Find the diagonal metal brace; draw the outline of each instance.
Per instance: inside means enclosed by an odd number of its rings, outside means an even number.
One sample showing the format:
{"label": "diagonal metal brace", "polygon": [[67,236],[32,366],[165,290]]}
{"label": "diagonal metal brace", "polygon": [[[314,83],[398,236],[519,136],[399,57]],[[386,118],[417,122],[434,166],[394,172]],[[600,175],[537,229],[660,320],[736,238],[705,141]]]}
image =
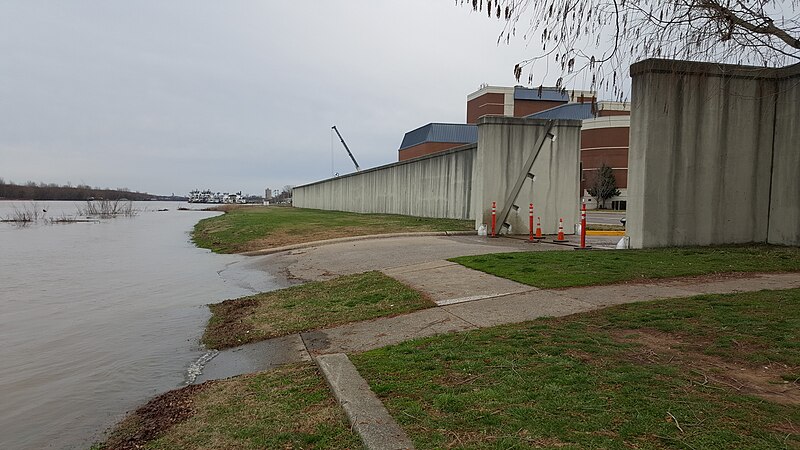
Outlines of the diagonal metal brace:
{"label": "diagonal metal brace", "polygon": [[497,219],[500,224],[500,231],[504,227],[510,226],[506,221],[512,207],[519,208],[514,203],[518,196],[526,179],[531,176],[530,172],[543,146],[555,123],[553,120],[548,120],[543,133],[539,137],[536,142],[531,153],[526,161],[520,174],[500,212],[500,214]]}

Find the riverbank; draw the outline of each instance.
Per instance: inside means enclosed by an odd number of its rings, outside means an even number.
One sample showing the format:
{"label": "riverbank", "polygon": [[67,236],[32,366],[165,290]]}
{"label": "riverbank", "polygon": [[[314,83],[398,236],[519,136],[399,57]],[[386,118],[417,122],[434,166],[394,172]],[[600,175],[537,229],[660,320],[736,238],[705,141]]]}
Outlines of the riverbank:
{"label": "riverbank", "polygon": [[[409,314],[340,326],[324,330],[302,333],[294,340],[303,343],[301,351],[313,355],[341,351],[350,354],[377,394],[386,401],[394,417],[410,434],[419,448],[438,448],[442,446],[459,445],[469,448],[509,441],[525,446],[535,442],[545,443],[552,442],[579,446],[592,445],[594,440],[577,440],[573,435],[576,426],[581,429],[600,423],[619,433],[602,418],[594,417],[590,410],[595,401],[570,403],[569,411],[578,411],[582,417],[570,422],[567,435],[545,432],[525,422],[519,422],[529,428],[525,436],[512,436],[503,427],[487,429],[483,419],[497,415],[495,411],[516,410],[537,399],[524,400],[523,404],[509,403],[504,406],[499,398],[480,395],[466,400],[461,397],[461,387],[472,389],[486,387],[486,383],[509,400],[517,401],[515,376],[503,377],[498,373],[518,372],[531,369],[526,363],[516,363],[519,352],[530,348],[545,349],[562,346],[560,353],[580,355],[587,352],[585,339],[576,338],[575,342],[559,340],[549,344],[541,344],[540,340],[557,333],[573,331],[606,312],[580,313],[581,310],[592,310],[619,302],[627,303],[664,297],[673,297],[700,292],[730,292],[743,289],[779,288],[785,286],[800,285],[792,274],[769,276],[741,274],[735,277],[719,276],[719,267],[710,267],[712,274],[702,279],[672,279],[654,284],[632,284],[577,288],[555,291],[543,290],[494,277],[444,261],[440,258],[454,256],[445,249],[452,247],[466,253],[489,253],[503,248],[498,245],[519,246],[519,250],[526,248],[524,243],[482,239],[475,237],[428,237],[424,238],[400,238],[337,244],[305,250],[299,254],[284,254],[267,257],[267,261],[276,262],[292,260],[285,266],[298,273],[329,279],[358,269],[371,251],[373,258],[365,263],[371,264],[435,300],[437,305],[450,305],[425,309]],[[466,365],[479,356],[470,354],[471,349],[492,355],[491,361],[515,361],[511,366],[504,363],[495,364],[500,372],[487,377],[471,378],[468,371],[464,382],[453,374],[444,378],[455,380],[454,384],[435,377],[434,382],[442,386],[443,391],[421,386],[417,402],[423,406],[429,393],[435,391],[429,406],[396,409],[392,402],[398,401],[405,406],[413,405],[403,400],[406,390],[415,390],[411,379],[425,380],[429,371],[437,373],[462,365]],[[796,289],[785,294],[755,293],[746,298],[747,310],[764,317],[754,319],[755,327],[761,327],[759,320],[765,323],[783,320],[781,327],[795,330],[800,329],[800,314],[797,310],[798,293]],[[778,406],[756,411],[749,409],[752,402],[746,395],[740,399],[739,391],[713,379],[702,388],[713,392],[728,389],[724,396],[711,398],[712,408],[733,403],[731,411],[747,411],[738,416],[745,417],[749,414],[761,414],[766,419],[751,426],[768,440],[776,435],[770,421],[774,418],[785,414],[787,410]],[[793,365],[798,356],[790,353],[797,350],[776,341],[774,346],[770,337],[762,341],[759,334],[752,336],[745,330],[730,338],[739,343],[730,347],[732,340],[720,343],[732,348],[756,342],[764,352],[779,352],[789,357],[778,377],[778,382],[793,388],[790,378],[797,372],[797,365]],[[531,320],[544,315],[564,315],[576,312],[580,314],[552,322],[552,332],[529,335],[531,342],[508,346],[509,343],[519,341],[520,337],[509,338],[508,328],[492,328],[493,325]],[[621,311],[607,313],[627,323],[626,327],[634,330],[638,326],[652,326],[640,321],[649,321],[653,305],[663,305],[662,310],[668,312],[673,310],[671,302],[676,300],[665,300],[652,303],[637,303]],[[667,427],[643,427],[641,432],[625,435],[632,442],[649,442],[658,447],[675,439],[685,439],[684,435],[677,435]],[[708,297],[694,297],[686,300],[677,300],[691,311],[667,316],[664,327],[676,326],[692,317],[705,317]],[[485,402],[480,406],[474,405],[477,410],[490,403],[494,405],[485,418],[475,417],[465,422],[456,420],[460,409],[468,401]],[[422,341],[416,341],[358,356],[364,351],[422,336],[472,329],[478,326],[491,328],[447,337],[437,337]],[[442,427],[436,429],[426,426],[414,430],[414,423],[420,423],[414,418],[432,411],[444,417],[451,414]],[[611,415],[626,416],[628,403],[641,400],[630,397],[617,397],[605,406]],[[671,392],[675,386],[638,384],[637,378],[633,376],[630,388],[654,395],[662,395],[664,390]],[[421,349],[433,348],[446,340],[453,349],[445,354],[436,351],[428,357],[429,365],[414,357]],[[697,326],[693,321],[690,336],[700,335],[715,336],[720,325],[706,321]],[[560,359],[544,359],[535,363],[546,373],[564,365]],[[544,252],[548,258],[583,258],[584,252]],[[217,428],[217,421],[229,421],[224,415],[213,417],[204,416],[205,426]],[[565,372],[565,377],[577,376],[585,372],[590,376],[594,361],[590,358],[586,362],[591,368]],[[622,252],[607,253],[606,269],[614,271],[614,257]],[[418,259],[418,253],[434,258],[430,251],[439,248],[438,258],[427,262]],[[456,349],[460,341],[481,342],[486,344],[468,345],[463,353]],[[731,427],[715,422],[711,425],[721,433],[730,434]],[[670,412],[676,415],[682,426],[687,425],[682,411],[670,407]],[[745,441],[728,436],[728,443],[762,443],[766,440]],[[734,299],[714,297],[714,301],[726,304],[739,302],[739,296]],[[540,330],[534,321],[519,326],[521,330]],[[302,326],[299,320],[296,330],[324,327],[324,321],[312,326]],[[564,248],[541,243],[537,250],[554,250]],[[730,266],[734,266],[741,256],[730,251]],[[651,254],[646,257],[650,263],[661,260],[668,262],[672,259],[655,257]],[[480,432],[486,434],[488,429],[487,440],[474,440],[474,433]],[[638,262],[621,259],[615,264],[636,266]],[[212,442],[201,440],[199,446],[206,448],[215,448]],[[321,269],[335,266],[336,274],[322,273]],[[700,396],[682,400],[691,401],[709,397],[704,390]],[[274,304],[281,296],[279,290],[266,305]],[[410,247],[420,249],[406,254],[397,250]],[[628,344],[624,342],[616,346],[625,350],[639,341]],[[690,361],[697,356],[694,348],[691,354],[681,356]],[[488,293],[470,297],[465,295],[476,290]],[[408,364],[390,365],[387,360],[404,361]],[[651,373],[645,366],[631,373]],[[441,395],[454,399],[451,408]],[[517,294],[508,293],[508,289],[518,285]],[[537,373],[530,373],[532,382],[539,381]],[[603,265],[596,262],[592,263],[602,273]],[[741,361],[736,357],[725,364],[735,364]],[[663,370],[684,370],[683,365]],[[687,335],[679,334],[676,339],[688,339]],[[795,262],[795,252],[786,259]],[[652,421],[658,416],[647,414],[648,420]],[[510,256],[521,257],[530,254],[518,253]],[[791,415],[789,425],[798,422]],[[486,257],[507,259],[505,255]],[[663,439],[655,438],[656,433],[667,437]],[[254,318],[243,316],[240,320],[247,321]],[[693,434],[689,442],[698,442]],[[316,302],[313,294],[307,301]],[[158,444],[155,448],[171,448]],[[599,337],[592,335],[597,341],[604,342]],[[729,321],[728,315],[719,320]],[[263,433],[272,433],[266,427]],[[795,438],[791,433],[788,442]],[[739,317],[747,311],[740,310]],[[386,259],[387,253],[394,258]],[[725,323],[723,329],[732,325]],[[775,294],[781,298],[776,302]],[[670,353],[669,358],[678,357]]]}
{"label": "riverbank", "polygon": [[422,218],[407,216],[379,214],[363,214],[295,208],[283,206],[226,206],[218,208],[226,214],[200,221],[194,228],[192,236],[193,242],[200,247],[209,249],[218,253],[241,253],[324,240],[357,236],[398,233],[423,232],[474,231],[474,222],[466,220]]}

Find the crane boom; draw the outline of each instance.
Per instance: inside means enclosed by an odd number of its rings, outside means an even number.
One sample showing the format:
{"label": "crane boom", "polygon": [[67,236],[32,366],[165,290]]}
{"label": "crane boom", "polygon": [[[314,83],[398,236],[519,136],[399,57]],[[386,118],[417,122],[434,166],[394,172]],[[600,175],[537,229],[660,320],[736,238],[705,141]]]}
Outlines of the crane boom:
{"label": "crane boom", "polygon": [[348,154],[350,158],[354,164],[357,171],[360,171],[360,167],[357,162],[342,136],[335,125],[331,128],[335,131],[344,147]]}

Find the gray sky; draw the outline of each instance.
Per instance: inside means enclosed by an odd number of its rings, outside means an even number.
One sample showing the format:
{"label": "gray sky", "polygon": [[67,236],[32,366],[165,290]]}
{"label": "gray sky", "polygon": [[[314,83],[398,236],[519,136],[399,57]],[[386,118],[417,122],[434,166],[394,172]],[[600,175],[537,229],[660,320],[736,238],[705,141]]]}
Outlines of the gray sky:
{"label": "gray sky", "polygon": [[330,126],[337,125],[363,168],[394,162],[404,133],[429,122],[464,122],[467,95],[483,84],[514,85],[513,65],[533,53],[520,38],[509,46],[495,44],[503,24],[446,0],[371,1],[367,0],[305,2],[254,0],[63,1],[5,0],[0,6],[0,177],[16,182],[37,181],[127,188],[159,194],[185,194],[194,188],[262,194],[264,188],[300,184],[330,177],[332,153],[335,172],[350,173],[354,168],[338,141],[332,143]]}

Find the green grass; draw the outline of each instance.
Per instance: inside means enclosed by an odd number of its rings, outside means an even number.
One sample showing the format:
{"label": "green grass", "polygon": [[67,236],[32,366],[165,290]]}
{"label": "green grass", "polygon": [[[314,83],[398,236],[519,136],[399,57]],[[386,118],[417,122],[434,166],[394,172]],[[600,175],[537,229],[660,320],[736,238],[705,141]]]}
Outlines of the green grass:
{"label": "green grass", "polygon": [[241,207],[227,208],[224,215],[202,220],[194,227],[192,238],[196,245],[220,253],[236,253],[270,248],[319,240],[353,236],[405,232],[463,231],[475,230],[473,221],[446,219],[436,219],[384,214],[363,214],[273,206],[267,207]]}
{"label": "green grass", "polygon": [[592,231],[625,231],[625,227],[621,225],[603,224],[596,224],[588,223],[586,229]]}
{"label": "green grass", "polygon": [[[417,340],[351,357],[362,375],[420,449],[455,448],[505,449],[510,448],[626,449],[631,448],[719,449],[728,448],[800,448],[800,406],[758,394],[758,386],[771,390],[792,388],[797,395],[800,372],[800,290],[705,296],[625,305],[590,313]],[[744,375],[764,374],[759,383],[748,383]]]}
{"label": "green grass", "polygon": [[303,331],[386,316],[396,315],[434,306],[433,302],[418,292],[379,272],[369,272],[362,274],[345,276],[323,282],[313,282],[293,287],[210,305],[212,315],[202,341],[207,347],[220,349]]}
{"label": "green grass", "polygon": [[743,272],[800,271],[800,247],[750,246],[729,246],[725,247],[703,247],[577,252],[530,252],[458,257],[450,260],[468,267],[525,284],[543,288],[557,288],[617,283],[635,280]]}
{"label": "green grass", "polygon": [[363,449],[357,435],[351,431],[342,411],[329,392],[322,377],[311,363],[289,366],[259,374],[242,376],[170,392],[155,399],[126,418],[111,434],[107,442],[94,447],[101,449],[220,449]]}

